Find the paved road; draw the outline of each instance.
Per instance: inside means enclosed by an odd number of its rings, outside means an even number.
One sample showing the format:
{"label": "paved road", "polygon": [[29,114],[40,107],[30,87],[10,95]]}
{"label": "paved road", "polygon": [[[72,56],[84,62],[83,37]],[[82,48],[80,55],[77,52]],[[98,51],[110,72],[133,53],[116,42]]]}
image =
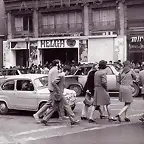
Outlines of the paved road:
{"label": "paved road", "polygon": [[[99,124],[91,124],[86,121],[81,121],[79,125],[77,126],[70,126],[69,121],[67,121],[63,122],[57,119],[51,119],[50,122],[50,126],[45,126],[40,124],[36,124],[32,116],[33,113],[29,113],[19,112],[10,114],[6,116],[0,116],[0,143],[3,143],[2,144],[11,142],[16,143],[37,143],[39,144],[39,139],[41,142],[40,144],[51,142],[50,143],[54,144],[59,141],[63,143],[69,142],[74,144],[78,142],[81,143],[85,144],[88,138],[90,144],[94,144],[97,140],[99,142],[96,144],[102,144],[100,143],[106,144],[101,140],[109,139],[109,143],[113,144],[112,143],[110,139],[114,136],[118,138],[120,134],[120,139],[125,139],[125,136],[130,136],[133,138],[133,134],[135,134],[134,137],[138,138],[140,143],[142,139],[143,140],[140,133],[144,134],[144,131],[142,125],[138,120],[138,118],[144,111],[144,101],[140,98],[135,98],[134,103],[133,103],[129,112],[129,116],[131,119],[131,123],[127,123],[123,122],[124,123],[120,124],[117,122],[109,122],[106,120],[101,120],[100,121],[98,112],[95,112],[95,116],[97,119],[97,123]],[[112,112],[113,116],[115,116],[123,106],[123,104],[119,102],[117,98],[112,98],[111,103],[112,101],[111,107],[110,105]],[[77,102],[77,106],[75,110],[76,115],[79,120],[80,116],[83,98],[78,98]],[[73,141],[74,139],[75,141],[76,142],[71,142],[69,138],[71,137]],[[73,136],[75,137],[76,135],[76,140]],[[115,139],[115,143],[116,141],[118,139]],[[133,133],[130,131],[134,131]],[[90,138],[87,136],[91,136]],[[126,135],[125,134],[121,133],[126,133]],[[137,136],[140,135],[140,137]]]}

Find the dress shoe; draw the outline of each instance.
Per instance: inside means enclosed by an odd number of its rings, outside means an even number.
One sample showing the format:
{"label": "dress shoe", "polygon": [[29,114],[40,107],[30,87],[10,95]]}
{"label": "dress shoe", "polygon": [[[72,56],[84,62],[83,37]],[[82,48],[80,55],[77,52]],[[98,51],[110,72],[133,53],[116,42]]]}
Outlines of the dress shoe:
{"label": "dress shoe", "polygon": [[35,113],[33,116],[37,123],[41,123],[40,119]]}
{"label": "dress shoe", "polygon": [[108,118],[109,123],[111,121],[117,121],[117,119],[112,117]]}
{"label": "dress shoe", "polygon": [[92,119],[89,119],[89,123],[96,123],[96,121]]}
{"label": "dress shoe", "polygon": [[86,117],[81,117],[81,120],[88,120],[88,118]]}
{"label": "dress shoe", "polygon": [[71,125],[78,125],[79,124],[79,120],[75,120],[77,121],[73,121],[72,120]]}
{"label": "dress shoe", "polygon": [[142,122],[144,122],[144,118],[142,117],[138,119]]}
{"label": "dress shoe", "polygon": [[124,118],[125,122],[130,122],[130,119],[126,117]]}
{"label": "dress shoe", "polygon": [[41,124],[42,122],[45,126],[49,126],[47,121],[45,120],[41,120]]}
{"label": "dress shoe", "polygon": [[121,121],[120,115],[116,115],[116,119],[117,118],[120,123]]}

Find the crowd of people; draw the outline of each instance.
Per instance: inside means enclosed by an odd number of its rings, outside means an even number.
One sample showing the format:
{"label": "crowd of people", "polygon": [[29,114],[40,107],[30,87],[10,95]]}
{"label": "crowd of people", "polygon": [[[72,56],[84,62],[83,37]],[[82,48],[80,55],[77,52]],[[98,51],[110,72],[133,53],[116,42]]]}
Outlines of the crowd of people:
{"label": "crowd of people", "polygon": [[[125,61],[121,67],[117,80],[120,85],[119,94],[119,101],[124,102],[124,106],[120,112],[114,117],[113,118],[109,106],[111,104],[110,97],[107,91],[107,87],[106,70],[107,62],[103,60],[102,60],[97,64],[93,64],[93,68],[89,71],[87,79],[84,90],[86,91],[85,97],[83,103],[81,118],[81,120],[87,120],[91,123],[96,123],[96,120],[94,118],[94,114],[95,110],[98,110],[100,114],[100,118],[103,119],[107,119],[110,121],[117,121],[122,122],[121,117],[123,113],[125,114],[124,119],[127,122],[131,121],[130,120],[127,115],[127,112],[130,107],[130,106],[133,101],[132,93],[133,89],[132,84],[133,86],[133,80],[137,79],[136,78],[136,75],[133,69],[132,70],[132,65],[129,61]],[[34,115],[35,120],[39,123],[42,123],[46,125],[49,125],[49,120],[55,111],[58,111],[61,119],[69,119],[72,125],[78,124],[79,120],[76,119],[75,115],[71,109],[64,96],[63,95],[65,79],[65,75],[69,74],[71,67],[66,66],[61,64],[60,60],[54,60],[52,63],[50,70],[49,68],[48,86],[49,92],[50,90],[50,95],[49,99],[45,105],[36,113]],[[107,117],[103,112],[102,108],[105,108],[107,112]],[[90,106],[91,108],[90,114],[88,117],[88,110]],[[144,115],[139,119],[142,121],[144,120]],[[66,111],[68,116],[69,117],[66,117],[64,111]],[[43,118],[41,120],[40,118],[43,114]]]}

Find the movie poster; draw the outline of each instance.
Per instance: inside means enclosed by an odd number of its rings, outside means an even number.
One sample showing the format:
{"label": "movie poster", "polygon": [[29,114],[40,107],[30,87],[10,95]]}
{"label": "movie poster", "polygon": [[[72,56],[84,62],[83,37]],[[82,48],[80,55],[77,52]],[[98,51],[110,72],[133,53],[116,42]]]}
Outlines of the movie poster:
{"label": "movie poster", "polygon": [[81,63],[85,62],[88,62],[88,40],[80,40],[79,43],[79,62],[83,62]]}

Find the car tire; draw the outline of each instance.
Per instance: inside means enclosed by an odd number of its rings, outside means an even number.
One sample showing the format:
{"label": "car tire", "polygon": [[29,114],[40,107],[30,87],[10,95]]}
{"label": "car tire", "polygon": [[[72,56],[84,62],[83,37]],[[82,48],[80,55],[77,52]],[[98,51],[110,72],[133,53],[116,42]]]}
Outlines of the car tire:
{"label": "car tire", "polygon": [[138,97],[139,96],[140,90],[139,86],[135,83],[134,82],[132,88],[133,86],[134,90],[132,94],[133,97]]}
{"label": "car tire", "polygon": [[82,88],[78,85],[74,84],[72,85],[70,85],[69,89],[72,90],[74,90],[76,92],[76,96],[80,96],[82,92]]}
{"label": "car tire", "polygon": [[0,102],[0,114],[3,115],[7,114],[9,109],[8,108],[6,103],[4,102]]}

